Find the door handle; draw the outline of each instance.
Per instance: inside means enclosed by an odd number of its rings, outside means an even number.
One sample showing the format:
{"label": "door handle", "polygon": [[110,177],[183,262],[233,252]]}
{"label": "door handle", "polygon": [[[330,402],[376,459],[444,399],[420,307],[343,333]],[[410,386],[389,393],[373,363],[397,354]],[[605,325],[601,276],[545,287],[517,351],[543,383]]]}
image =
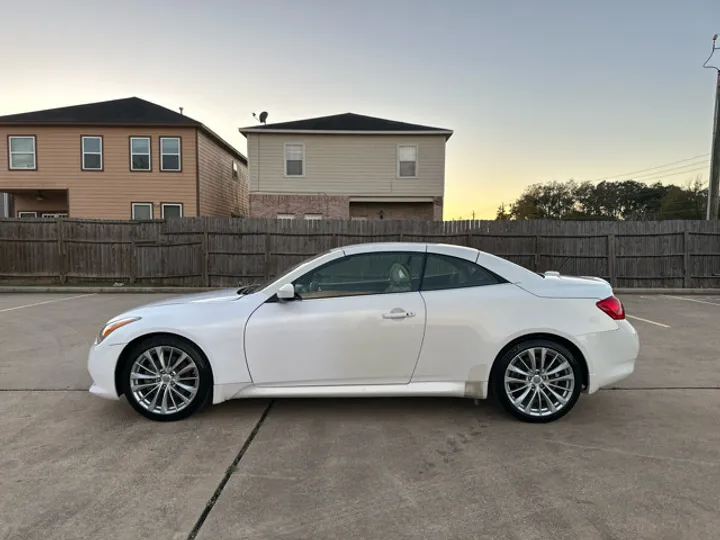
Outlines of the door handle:
{"label": "door handle", "polygon": [[403,319],[410,318],[415,316],[415,312],[407,312],[403,310],[399,309],[395,309],[389,312],[385,313],[381,316],[385,319]]}

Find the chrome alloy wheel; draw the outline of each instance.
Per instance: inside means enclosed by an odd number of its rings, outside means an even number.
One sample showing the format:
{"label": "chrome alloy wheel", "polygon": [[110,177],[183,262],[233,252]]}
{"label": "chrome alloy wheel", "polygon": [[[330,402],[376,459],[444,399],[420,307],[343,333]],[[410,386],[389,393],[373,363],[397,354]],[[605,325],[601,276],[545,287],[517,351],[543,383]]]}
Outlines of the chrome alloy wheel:
{"label": "chrome alloy wheel", "polygon": [[533,347],[520,352],[509,362],[504,375],[504,386],[506,394],[512,406],[524,414],[535,417],[544,417],[552,415],[564,409],[572,397],[576,382],[574,369],[568,360],[560,353],[550,348],[544,347]]}
{"label": "chrome alloy wheel", "polygon": [[181,350],[170,346],[158,346],[146,350],[137,357],[130,370],[130,390],[138,404],[147,411],[161,415],[167,415],[176,413],[182,410],[192,403],[198,392],[200,385],[200,376],[198,367],[191,357]]}

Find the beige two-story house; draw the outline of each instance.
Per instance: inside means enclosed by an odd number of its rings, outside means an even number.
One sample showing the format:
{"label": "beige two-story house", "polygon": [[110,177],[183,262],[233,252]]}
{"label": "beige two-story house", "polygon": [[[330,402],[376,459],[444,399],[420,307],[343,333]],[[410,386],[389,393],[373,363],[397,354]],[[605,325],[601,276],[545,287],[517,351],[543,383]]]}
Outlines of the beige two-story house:
{"label": "beige two-story house", "polygon": [[12,115],[0,117],[0,192],[9,195],[8,213],[11,217],[30,218],[67,216],[83,218],[147,220],[188,216],[245,216],[249,214],[247,158],[202,123],[185,115],[133,96],[129,98]]}
{"label": "beige two-story house", "polygon": [[250,212],[252,217],[287,219],[310,219],[369,220],[384,219],[441,220],[444,194],[446,143],[452,134],[451,130],[388,120],[351,113],[332,116],[239,128],[248,141]]}

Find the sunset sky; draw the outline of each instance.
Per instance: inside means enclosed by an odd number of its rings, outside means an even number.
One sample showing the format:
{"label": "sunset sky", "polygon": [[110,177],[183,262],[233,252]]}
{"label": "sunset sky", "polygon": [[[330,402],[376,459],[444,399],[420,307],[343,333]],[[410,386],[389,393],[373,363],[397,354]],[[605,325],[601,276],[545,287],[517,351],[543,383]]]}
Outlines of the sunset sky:
{"label": "sunset sky", "polygon": [[236,128],[254,124],[252,112],[269,111],[268,123],[350,112],[454,129],[447,150],[445,218],[493,217],[499,203],[513,201],[529,183],[575,178],[579,181],[609,178],[698,156],[673,167],[640,173],[638,180],[682,183],[698,174],[707,182],[714,96],[715,72],[701,68],[710,51],[712,34],[720,31],[720,0],[444,0],[255,0],[49,1],[4,2],[0,27],[0,115],[135,95],[184,113],[205,123],[245,153],[247,144]]}

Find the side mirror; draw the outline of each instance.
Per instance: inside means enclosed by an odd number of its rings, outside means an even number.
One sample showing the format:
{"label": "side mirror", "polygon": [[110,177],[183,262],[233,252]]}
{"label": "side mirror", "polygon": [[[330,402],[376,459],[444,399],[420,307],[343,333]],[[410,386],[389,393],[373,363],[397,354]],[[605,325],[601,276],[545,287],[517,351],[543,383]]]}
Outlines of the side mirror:
{"label": "side mirror", "polygon": [[283,300],[293,300],[295,297],[295,291],[294,287],[292,283],[287,283],[279,288],[277,291],[277,295],[278,299]]}

